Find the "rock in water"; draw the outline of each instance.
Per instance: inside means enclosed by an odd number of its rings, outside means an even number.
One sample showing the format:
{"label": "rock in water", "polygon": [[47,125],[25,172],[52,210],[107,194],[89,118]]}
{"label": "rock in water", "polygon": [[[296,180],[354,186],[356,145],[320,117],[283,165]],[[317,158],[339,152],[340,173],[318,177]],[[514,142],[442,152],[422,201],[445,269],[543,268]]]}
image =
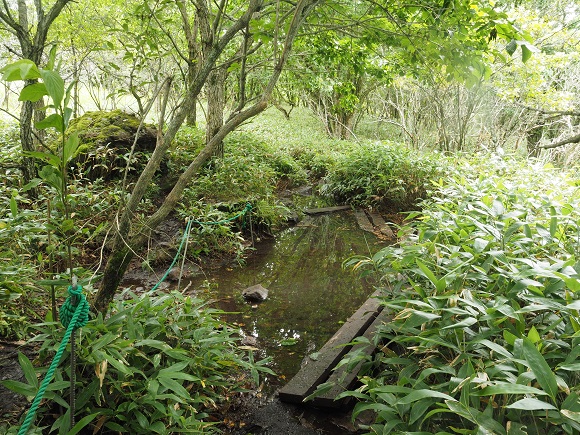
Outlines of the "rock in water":
{"label": "rock in water", "polygon": [[261,302],[267,299],[268,294],[268,290],[261,285],[258,284],[253,286],[249,287],[242,291],[242,294],[244,298],[250,301]]}

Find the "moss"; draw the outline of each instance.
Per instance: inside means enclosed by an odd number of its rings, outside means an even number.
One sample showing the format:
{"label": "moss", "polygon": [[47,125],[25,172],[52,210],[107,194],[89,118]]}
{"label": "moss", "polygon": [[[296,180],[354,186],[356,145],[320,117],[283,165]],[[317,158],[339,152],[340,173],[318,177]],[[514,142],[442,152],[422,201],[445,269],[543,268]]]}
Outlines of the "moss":
{"label": "moss", "polygon": [[[101,111],[87,112],[82,116],[71,121],[67,134],[78,132],[82,148],[87,150],[96,147],[109,144],[117,148],[122,148],[126,151],[130,149],[136,133],[140,124],[140,120],[134,115],[126,113],[120,110],[115,110],[108,112]],[[140,133],[140,138],[137,144],[137,150],[154,150],[156,134],[155,127],[145,124]]]}
{"label": "moss", "polygon": [[[82,116],[71,121],[70,125],[67,131],[67,135],[78,133],[80,144],[73,163],[83,169],[87,177],[93,179],[99,178],[110,179],[120,175],[124,172],[125,164],[124,155],[130,152],[141,121],[134,115],[126,113],[120,110],[100,111],[87,112]],[[155,147],[157,133],[154,126],[144,124],[140,131],[138,140],[136,144],[132,169],[133,173],[138,173],[144,166]]]}

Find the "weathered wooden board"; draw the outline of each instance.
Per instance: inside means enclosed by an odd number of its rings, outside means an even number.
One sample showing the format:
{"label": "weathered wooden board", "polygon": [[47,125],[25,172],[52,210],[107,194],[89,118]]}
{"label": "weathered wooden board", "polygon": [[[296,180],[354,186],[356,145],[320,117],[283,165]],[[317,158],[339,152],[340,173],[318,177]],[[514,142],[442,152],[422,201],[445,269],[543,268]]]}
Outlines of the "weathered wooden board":
{"label": "weathered wooden board", "polygon": [[358,309],[326,343],[319,351],[317,359],[309,361],[279,392],[280,400],[292,403],[300,403],[315,390],[317,386],[327,380],[332,370],[349,349],[349,346],[344,346],[358,336],[363,334],[376,317],[382,308],[380,301],[375,297],[381,294],[377,291]]}
{"label": "weathered wooden board", "polygon": [[304,213],[311,215],[321,214],[350,210],[352,206],[335,206],[333,207],[316,208],[308,209],[304,210]]}
{"label": "weathered wooden board", "polygon": [[[312,401],[313,405],[317,407],[330,408],[340,408],[348,404],[349,398],[344,398],[339,400],[335,400],[338,395],[353,386],[356,382],[358,374],[362,366],[364,361],[360,361],[355,367],[350,370],[344,365],[333,371],[326,382],[334,382],[337,384],[326,392],[316,397]],[[387,310],[383,310],[377,316],[362,336],[372,341],[377,330],[381,325],[390,321],[393,317]],[[367,355],[373,354],[376,349],[375,345],[362,343],[352,347],[348,354],[361,352]]]}
{"label": "weathered wooden board", "polygon": [[358,209],[353,213],[355,213],[355,217],[359,226],[361,229],[369,232],[374,233],[374,228],[368,218],[366,214],[363,210]]}
{"label": "weathered wooden board", "polygon": [[389,226],[385,221],[380,214],[374,211],[369,211],[369,215],[373,225],[377,227],[382,234],[389,238],[393,238],[395,237],[393,232]]}

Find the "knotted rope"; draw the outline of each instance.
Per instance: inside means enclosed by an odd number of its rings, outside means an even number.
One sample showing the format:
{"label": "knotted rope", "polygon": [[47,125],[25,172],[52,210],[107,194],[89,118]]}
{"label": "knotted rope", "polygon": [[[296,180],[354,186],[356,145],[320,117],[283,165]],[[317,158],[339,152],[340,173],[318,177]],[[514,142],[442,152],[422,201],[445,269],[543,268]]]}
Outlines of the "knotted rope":
{"label": "knotted rope", "polygon": [[19,430],[18,435],[25,435],[28,431],[30,425],[33,421],[36,415],[37,410],[48,386],[53,377],[57,367],[69,341],[75,329],[83,327],[88,322],[89,306],[85,296],[81,293],[82,289],[78,284],[75,288],[69,286],[68,290],[69,296],[61,308],[60,313],[61,323],[67,328],[61,343],[49,368],[37,393],[22,425]]}

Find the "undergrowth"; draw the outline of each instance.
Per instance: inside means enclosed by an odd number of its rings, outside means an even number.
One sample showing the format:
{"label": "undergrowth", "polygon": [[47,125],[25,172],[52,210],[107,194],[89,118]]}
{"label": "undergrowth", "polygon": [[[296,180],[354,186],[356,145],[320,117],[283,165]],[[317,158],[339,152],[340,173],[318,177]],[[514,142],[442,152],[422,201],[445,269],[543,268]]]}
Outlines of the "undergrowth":
{"label": "undergrowth", "polygon": [[[48,400],[38,409],[37,429],[29,433],[54,433],[59,434],[78,433],[81,429],[87,433],[149,433],[166,434],[179,432],[196,433],[217,433],[220,420],[219,406],[236,394],[258,385],[261,373],[273,373],[267,366],[268,360],[254,361],[252,352],[238,347],[239,337],[236,330],[218,319],[222,311],[211,308],[203,301],[175,292],[161,295],[139,295],[125,293],[123,299],[116,302],[105,319],[101,314],[82,328],[77,348],[77,388],[76,410],[78,423],[71,430],[68,400],[70,384],[68,370],[70,354],[67,349],[45,396]],[[3,381],[4,386],[32,398],[39,389],[39,377],[44,375],[65,331],[59,324],[49,321],[35,326],[36,332],[33,342],[40,343],[39,357],[34,365],[22,354],[18,355],[27,382]],[[18,426],[0,428],[5,434],[17,433]],[[55,421],[51,421],[54,410],[59,417]],[[66,412],[57,411],[60,405]]]}
{"label": "undergrowth", "polygon": [[[580,351],[580,264],[578,260],[580,245],[580,193],[577,180],[549,165],[487,155],[459,163],[455,170],[436,184],[436,196],[422,203],[422,211],[410,214],[410,221],[400,229],[401,245],[387,247],[370,258],[360,257],[349,260],[347,265],[381,277],[384,296],[383,303],[393,316],[391,321],[382,326],[376,338],[382,345],[381,350],[372,360],[368,359],[360,379],[362,387],[342,394],[358,399],[352,417],[366,410],[374,411],[376,421],[368,427],[369,433],[460,434],[578,434],[580,430],[580,366],[577,361]],[[341,363],[354,366],[364,357],[357,355]]]}

